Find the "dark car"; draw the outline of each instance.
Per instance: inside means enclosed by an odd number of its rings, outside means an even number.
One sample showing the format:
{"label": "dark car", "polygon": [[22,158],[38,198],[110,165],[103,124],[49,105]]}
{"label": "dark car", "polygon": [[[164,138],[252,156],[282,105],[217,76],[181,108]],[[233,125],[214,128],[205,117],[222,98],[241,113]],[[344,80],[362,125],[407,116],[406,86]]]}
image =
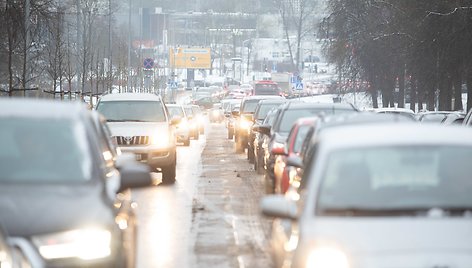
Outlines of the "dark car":
{"label": "dark car", "polygon": [[[268,147],[270,136],[264,133],[252,130],[255,134],[254,145],[253,143],[254,151],[254,168],[257,174],[264,174],[265,166],[265,161],[264,163],[265,156],[268,152]],[[252,128],[257,128],[262,125],[268,126],[272,126],[275,120],[275,117],[277,113],[277,109],[273,109],[267,114],[263,122],[261,123],[256,122]]]}
{"label": "dark car", "polygon": [[275,156],[272,152],[273,148],[283,147],[287,137],[295,121],[300,118],[305,117],[309,117],[321,114],[332,115],[358,112],[356,108],[351,104],[333,103],[309,103],[294,101],[282,105],[278,108],[276,118],[273,126],[262,125],[253,129],[271,136],[268,150],[269,154],[264,157],[266,157],[265,162],[267,167],[265,171],[265,178],[266,184],[270,184],[274,185],[274,170]]}
{"label": "dark car", "polygon": [[148,166],[137,162],[132,154],[121,155],[116,151],[110,138],[110,132],[104,124],[105,120],[79,103],[66,103],[34,100],[4,99],[0,101],[0,148],[0,224],[4,226],[9,235],[35,260],[34,267],[134,267],[136,244],[136,221],[129,188],[146,186],[152,184]]}
{"label": "dark car", "polygon": [[248,142],[249,133],[251,128],[253,124],[253,115],[258,104],[260,100],[269,99],[284,99],[282,96],[276,96],[264,95],[262,96],[252,96],[244,98],[241,102],[240,110],[239,114],[235,114],[237,117],[235,122],[234,127],[235,142],[236,152],[241,153],[247,148]]}
{"label": "dark car", "polygon": [[[264,120],[268,112],[286,102],[286,99],[267,99],[259,101],[257,105],[254,113],[252,119],[253,124],[261,124]],[[255,150],[254,143],[255,136],[255,132],[253,132],[251,127],[249,131],[248,138],[247,153],[247,157],[250,163],[254,163]]]}

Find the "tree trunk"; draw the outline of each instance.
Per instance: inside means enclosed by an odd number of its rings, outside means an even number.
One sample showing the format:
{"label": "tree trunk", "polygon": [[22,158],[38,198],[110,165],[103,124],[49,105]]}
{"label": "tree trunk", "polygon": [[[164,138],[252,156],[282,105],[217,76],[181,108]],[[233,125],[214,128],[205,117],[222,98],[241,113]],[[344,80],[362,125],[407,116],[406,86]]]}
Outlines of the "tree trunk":
{"label": "tree trunk", "polygon": [[467,74],[466,83],[467,85],[467,111],[469,111],[472,107],[472,65],[468,67]]}
{"label": "tree trunk", "polygon": [[457,69],[453,74],[452,81],[454,88],[454,105],[453,110],[458,111],[459,111],[463,110],[462,95],[462,75],[460,69]]}
{"label": "tree trunk", "polygon": [[447,92],[449,90],[447,87],[447,74],[445,73],[441,73],[439,77],[438,85],[439,93],[439,105],[438,110],[442,111],[446,111],[447,109],[447,103],[448,99]]}
{"label": "tree trunk", "polygon": [[411,79],[410,86],[410,109],[414,112],[416,112],[417,93],[417,82],[416,78],[412,77]]}
{"label": "tree trunk", "polygon": [[400,108],[404,108],[405,106],[405,70],[404,66],[401,66],[400,69],[398,77],[398,84],[399,88],[398,101],[398,107]]}

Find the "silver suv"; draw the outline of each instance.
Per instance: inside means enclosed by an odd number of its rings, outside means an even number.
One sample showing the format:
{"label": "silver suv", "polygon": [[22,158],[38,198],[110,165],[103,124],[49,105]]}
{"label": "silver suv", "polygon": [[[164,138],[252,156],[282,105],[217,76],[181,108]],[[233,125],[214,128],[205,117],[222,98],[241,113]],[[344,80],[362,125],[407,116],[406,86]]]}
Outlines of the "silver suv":
{"label": "silver suv", "polygon": [[96,110],[106,117],[114,139],[117,144],[123,152],[130,152],[134,153],[138,161],[146,163],[154,170],[159,169],[162,173],[162,182],[167,184],[175,182],[176,170],[176,147],[174,129],[174,125],[178,124],[179,118],[175,118],[171,119],[166,107],[161,98],[157,95],[144,93],[120,93],[101,96],[97,106]]}

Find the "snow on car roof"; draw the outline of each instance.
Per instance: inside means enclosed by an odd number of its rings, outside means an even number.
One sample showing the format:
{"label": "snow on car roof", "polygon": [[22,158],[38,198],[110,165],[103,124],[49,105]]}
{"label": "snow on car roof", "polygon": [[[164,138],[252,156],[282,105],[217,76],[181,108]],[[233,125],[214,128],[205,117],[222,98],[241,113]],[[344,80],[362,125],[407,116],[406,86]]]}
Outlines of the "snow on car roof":
{"label": "snow on car roof", "polygon": [[79,101],[71,101],[73,102],[54,100],[37,99],[21,98],[2,98],[0,101],[0,117],[8,117],[10,116],[40,118],[77,118],[83,111],[87,110],[86,104]]}
{"label": "snow on car roof", "polygon": [[319,140],[323,146],[329,146],[330,148],[337,149],[353,147],[388,146],[393,145],[398,146],[407,145],[435,145],[439,144],[465,146],[472,146],[472,129],[459,126],[429,125],[414,123],[389,123],[358,125],[348,125],[340,127],[326,129],[320,133]]}
{"label": "snow on car roof", "polygon": [[131,100],[150,101],[161,101],[161,98],[157,95],[149,93],[119,93],[115,94],[111,94],[103,95],[100,99],[100,101],[127,101]]}

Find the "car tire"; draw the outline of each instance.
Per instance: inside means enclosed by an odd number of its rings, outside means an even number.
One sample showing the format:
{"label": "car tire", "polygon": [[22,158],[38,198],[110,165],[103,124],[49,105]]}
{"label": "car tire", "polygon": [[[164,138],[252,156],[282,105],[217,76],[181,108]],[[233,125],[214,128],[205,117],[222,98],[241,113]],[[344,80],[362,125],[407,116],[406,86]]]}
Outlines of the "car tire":
{"label": "car tire", "polygon": [[234,135],[234,131],[232,129],[228,129],[228,139],[233,139]]}
{"label": "car tire", "polygon": [[176,163],[175,163],[170,166],[162,168],[162,183],[165,184],[174,184],[176,180]]}
{"label": "car tire", "polygon": [[254,157],[254,152],[252,148],[248,146],[247,151],[247,158],[249,162],[249,163],[253,164],[255,162]]}
{"label": "car tire", "polygon": [[185,146],[189,146],[190,144],[190,137],[188,138],[187,139],[183,141],[183,145]]}
{"label": "car tire", "polygon": [[274,194],[274,183],[273,181],[267,173],[267,171],[264,176],[264,180],[265,190],[266,194]]}
{"label": "car tire", "polygon": [[244,152],[244,148],[242,143],[237,135],[235,137],[235,149],[236,153],[242,153]]}
{"label": "car tire", "polygon": [[256,174],[260,175],[264,174],[264,168],[262,162],[262,160],[256,161],[255,159],[255,168]]}

